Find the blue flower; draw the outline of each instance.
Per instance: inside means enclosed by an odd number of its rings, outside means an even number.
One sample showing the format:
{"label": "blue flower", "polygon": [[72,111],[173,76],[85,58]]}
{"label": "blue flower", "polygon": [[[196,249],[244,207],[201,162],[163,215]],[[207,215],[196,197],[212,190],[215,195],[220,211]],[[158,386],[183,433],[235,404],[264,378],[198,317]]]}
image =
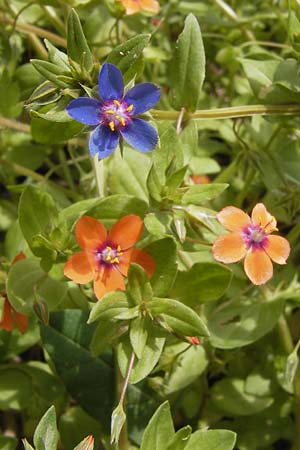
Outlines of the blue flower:
{"label": "blue flower", "polygon": [[124,95],[124,83],[122,75],[119,69],[114,64],[106,63],[102,66],[99,76],[98,84],[100,100],[87,97],[80,97],[71,101],[68,105],[66,109],[69,115],[77,121],[87,125],[92,125],[96,126],[90,137],[89,144],[90,152],[92,156],[98,154],[100,160],[110,155],[117,147],[121,135],[128,144],[141,152],[147,152],[153,149],[157,145],[158,139],[157,130],[147,122],[135,116],[152,108],[160,100],[160,89],[155,85],[151,83],[144,83],[138,84],[132,88]]}

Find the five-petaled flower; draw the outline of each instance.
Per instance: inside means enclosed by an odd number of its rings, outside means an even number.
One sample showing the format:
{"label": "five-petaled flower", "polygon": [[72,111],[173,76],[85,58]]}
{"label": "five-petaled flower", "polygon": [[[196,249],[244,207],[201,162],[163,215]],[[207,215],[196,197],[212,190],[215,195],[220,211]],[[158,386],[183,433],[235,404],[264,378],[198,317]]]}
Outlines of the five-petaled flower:
{"label": "five-petaled flower", "polygon": [[[24,334],[28,326],[28,317],[25,315],[17,311],[12,307],[10,303],[6,292],[3,293],[4,301],[2,316],[0,322],[0,328],[6,331],[10,332],[14,330],[15,326],[17,326],[21,333]],[[13,264],[16,262],[25,258],[24,252],[20,252],[14,259],[12,263]]]}
{"label": "five-petaled flower", "polygon": [[71,101],[67,106],[66,110],[70,116],[79,122],[88,125],[97,126],[91,134],[89,142],[89,147],[92,157],[98,153],[98,157],[102,159],[110,155],[117,147],[120,137],[124,138],[127,143],[136,149],[142,152],[147,152],[153,149],[157,145],[158,139],[157,130],[145,120],[135,116],[150,110],[159,100],[160,96],[160,89],[155,85],[151,83],[141,83],[136,85],[132,88],[124,95],[124,83],[122,75],[119,69],[114,64],[106,63],[102,66],[99,76],[99,92],[100,100],[88,97],[80,97]]}
{"label": "five-petaled flower", "polygon": [[121,2],[125,9],[127,15],[131,15],[136,13],[142,10],[148,11],[154,13],[158,13],[160,8],[158,1],[154,0],[118,0]]}
{"label": "five-petaled flower", "polygon": [[127,275],[130,264],[134,262],[142,266],[150,278],[153,274],[155,269],[155,263],[153,259],[149,254],[142,250],[132,248],[141,236],[143,225],[141,218],[135,215],[127,215],[114,224],[108,233],[103,224],[98,220],[92,217],[84,216],[77,221],[75,233],[77,242],[82,251],[75,254],[68,260],[64,267],[64,274],[70,279],[80,284],[84,284],[94,280],[94,291],[97,298],[99,299],[108,292],[116,290],[125,290],[125,286],[124,277]]}
{"label": "five-petaled flower", "polygon": [[274,231],[278,231],[276,227],[277,223],[275,218],[271,216],[263,204],[259,203],[254,207],[251,217],[240,209],[233,206],[226,207],[216,215],[219,221],[230,233],[221,236],[214,242],[212,250],[215,259],[226,264],[234,263],[239,261],[245,257],[244,265],[244,269],[247,275],[254,285],[259,285],[265,284],[273,275],[273,270],[272,261],[282,265],[285,264],[290,252],[290,247],[289,243],[285,238],[275,235],[270,235]]}

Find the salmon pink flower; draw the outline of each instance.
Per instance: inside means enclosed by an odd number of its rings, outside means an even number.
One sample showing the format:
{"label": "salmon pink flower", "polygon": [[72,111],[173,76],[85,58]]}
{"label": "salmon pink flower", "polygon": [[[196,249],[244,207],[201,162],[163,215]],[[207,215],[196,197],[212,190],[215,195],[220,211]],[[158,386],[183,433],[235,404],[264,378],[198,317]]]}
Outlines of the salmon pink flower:
{"label": "salmon pink flower", "polygon": [[99,76],[99,94],[100,100],[88,97],[80,97],[71,101],[67,106],[66,110],[69,115],[77,121],[87,125],[97,126],[91,134],[89,142],[89,149],[92,156],[98,155],[100,160],[110,155],[117,147],[120,137],[124,138],[127,143],[141,152],[147,152],[153,149],[157,145],[158,139],[157,130],[146,121],[136,116],[149,110],[159,101],[160,95],[160,89],[155,85],[151,83],[141,83],[136,85],[124,95],[124,83],[122,75],[119,69],[114,65],[106,62],[102,67]]}
{"label": "salmon pink flower", "polygon": [[278,231],[276,227],[277,223],[275,218],[271,216],[263,204],[259,203],[254,207],[251,217],[240,209],[233,206],[225,207],[217,216],[219,221],[230,233],[221,236],[214,242],[212,250],[215,259],[226,264],[234,263],[239,261],[245,257],[244,265],[244,269],[247,275],[254,285],[259,285],[265,284],[273,275],[273,268],[272,261],[282,265],[285,264],[290,252],[290,247],[289,243],[285,238],[275,235],[270,235],[274,231]]}
{"label": "salmon pink flower", "polygon": [[154,13],[158,13],[160,8],[158,1],[154,0],[118,0],[121,2],[125,9],[127,15],[131,15],[136,13],[142,10],[148,11]]}
{"label": "salmon pink flower", "polygon": [[[7,296],[6,291],[4,294],[4,304],[3,308],[2,317],[0,321],[0,328],[10,332],[14,329],[16,324],[22,334],[24,334],[28,326],[28,317],[25,315],[20,313],[14,309],[11,305]],[[13,264],[18,261],[25,258],[24,252],[20,252],[14,259],[11,264]]]}
{"label": "salmon pink flower", "polygon": [[79,246],[82,250],[71,257],[64,266],[64,272],[65,276],[79,284],[84,284],[94,280],[94,291],[97,298],[99,299],[108,292],[116,290],[125,290],[125,286],[124,277],[127,275],[130,264],[134,262],[142,266],[150,278],[153,275],[155,267],[154,261],[150,255],[142,250],[132,248],[141,236],[143,223],[140,217],[136,215],[127,215],[122,218],[107,232],[103,224],[98,220],[92,217],[84,216],[79,219],[76,225],[76,239]]}

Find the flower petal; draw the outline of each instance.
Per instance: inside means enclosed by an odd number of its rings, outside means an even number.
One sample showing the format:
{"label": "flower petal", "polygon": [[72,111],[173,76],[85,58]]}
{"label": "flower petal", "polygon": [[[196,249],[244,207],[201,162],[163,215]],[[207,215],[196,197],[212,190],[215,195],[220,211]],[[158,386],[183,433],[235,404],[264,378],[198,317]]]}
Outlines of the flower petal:
{"label": "flower petal", "polygon": [[264,204],[260,203],[258,203],[253,209],[251,217],[254,225],[260,225],[262,229],[263,228],[264,228],[268,225],[266,232],[270,232],[274,230],[276,228],[277,222],[275,218],[268,212]]}
{"label": "flower petal", "polygon": [[132,251],[130,264],[131,263],[136,263],[143,267],[143,268],[146,272],[150,279],[153,275],[155,271],[155,262],[151,255],[148,253],[140,249],[133,249]]}
{"label": "flower petal", "polygon": [[123,98],[124,88],[124,83],[121,71],[114,64],[104,63],[99,74],[98,82],[99,84],[99,96],[104,100],[115,100],[113,99],[119,100]]}
{"label": "flower petal", "polygon": [[98,153],[99,159],[103,159],[108,156],[114,151],[118,144],[119,136],[117,132],[113,132],[107,126],[100,125],[92,132],[89,141],[89,149],[92,156],[94,156]]}
{"label": "flower petal", "polygon": [[237,233],[228,233],[230,234],[223,235],[217,238],[213,245],[212,250],[214,258],[218,261],[228,264],[236,262],[242,259],[246,254],[246,246],[241,234]]}
{"label": "flower petal", "polygon": [[131,15],[136,13],[141,10],[141,6],[138,1],[132,0],[120,0],[126,10],[126,14],[129,15]]}
{"label": "flower petal", "polygon": [[158,1],[154,0],[141,0],[141,4],[143,9],[147,11],[153,12],[154,13],[158,13],[160,8]]}
{"label": "flower petal", "polygon": [[97,100],[92,98],[86,97],[80,97],[73,100],[67,105],[66,110],[69,115],[74,119],[81,123],[88,125],[98,125],[100,121],[100,117],[101,103]]}
{"label": "flower petal", "polygon": [[238,208],[233,206],[227,206],[220,211],[217,215],[217,218],[222,225],[227,229],[231,231],[240,231],[244,228],[251,223],[251,219],[245,212]]}
{"label": "flower petal", "polygon": [[107,240],[108,242],[112,242],[115,246],[120,245],[121,249],[124,250],[128,249],[134,245],[137,242],[141,235],[143,227],[143,221],[139,216],[135,215],[127,215],[122,218],[117,222],[113,226],[109,232]]}
{"label": "flower petal", "polygon": [[275,235],[271,235],[267,237],[267,243],[264,249],[271,259],[275,262],[279,264],[286,264],[286,261],[290,253],[290,245],[288,241],[284,238],[280,236]]}
{"label": "flower petal", "polygon": [[141,119],[133,118],[131,122],[126,125],[123,129],[119,129],[121,134],[129,145],[142,152],[146,152],[150,151],[156,147],[158,140],[158,135],[156,129],[151,125],[147,122]]}
{"label": "flower petal", "polygon": [[155,85],[151,83],[141,83],[138,84],[128,91],[124,98],[124,99],[128,106],[132,104],[133,108],[132,113],[135,114],[139,114],[144,112],[150,109],[159,101],[160,97],[160,89]]}
{"label": "flower petal", "polygon": [[64,267],[64,274],[65,276],[79,284],[84,284],[89,282],[93,280],[94,276],[94,271],[96,267],[96,260],[94,267],[91,260],[88,256],[86,252],[78,252],[71,257],[66,263]]}
{"label": "flower petal", "polygon": [[256,249],[248,252],[245,259],[244,264],[244,269],[247,275],[251,282],[255,285],[260,285],[264,284],[272,277],[273,273],[273,268],[272,263],[269,257],[264,250],[260,249]]}
{"label": "flower petal", "polygon": [[106,293],[117,290],[125,290],[125,285],[123,277],[117,269],[113,267],[109,267],[104,269],[99,275],[99,277],[95,279],[94,284],[94,291],[97,298],[101,299]]}
{"label": "flower petal", "polygon": [[99,248],[106,240],[107,232],[103,224],[98,220],[92,217],[88,216],[83,216],[76,222],[76,239],[79,246],[83,249],[90,250],[94,250]]}
{"label": "flower petal", "polygon": [[12,331],[14,328],[14,324],[11,309],[10,303],[6,297],[5,300],[3,308],[2,317],[0,323],[0,328],[7,331]]}
{"label": "flower petal", "polygon": [[14,310],[13,314],[18,327],[21,333],[24,334],[27,329],[28,325],[28,318],[26,315],[22,314],[15,310]]}

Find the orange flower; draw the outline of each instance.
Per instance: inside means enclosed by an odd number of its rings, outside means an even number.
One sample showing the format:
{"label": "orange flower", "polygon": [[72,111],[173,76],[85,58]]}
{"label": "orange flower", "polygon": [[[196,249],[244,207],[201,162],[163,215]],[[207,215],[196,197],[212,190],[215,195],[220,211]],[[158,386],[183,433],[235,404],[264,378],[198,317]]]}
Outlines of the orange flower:
{"label": "orange flower", "polygon": [[81,217],[76,224],[76,239],[79,246],[83,250],[73,255],[67,262],[64,267],[64,275],[79,284],[84,284],[94,280],[94,291],[97,298],[99,299],[108,292],[116,290],[125,290],[124,276],[127,276],[129,265],[134,262],[142,266],[150,278],[153,274],[155,269],[155,263],[151,256],[142,250],[131,248],[138,240],[142,232],[143,223],[140,217],[135,215],[127,215],[120,219],[111,229],[108,233],[102,223],[93,217],[85,216]]}
{"label": "orange flower", "polygon": [[290,247],[289,243],[285,238],[270,234],[274,231],[278,231],[276,227],[276,219],[270,215],[263,204],[259,203],[253,209],[251,218],[244,212],[240,209],[233,206],[225,207],[217,216],[219,221],[230,233],[221,236],[214,242],[212,250],[215,259],[226,264],[234,263],[239,261],[245,257],[244,265],[244,269],[247,275],[254,285],[260,285],[264,284],[273,276],[273,270],[272,261],[282,265],[285,264],[290,252]]}
{"label": "orange flower", "polygon": [[158,1],[154,0],[118,0],[121,2],[125,9],[127,15],[131,15],[136,13],[142,10],[148,11],[154,13],[158,13],[160,8]]}
{"label": "orange flower", "polygon": [[[13,308],[10,303],[6,293],[4,293],[4,303],[1,321],[0,322],[0,328],[10,332],[14,329],[16,324],[22,334],[24,334],[28,326],[28,317],[25,315],[20,313]],[[24,252],[20,252],[14,259],[11,264],[13,264],[18,261],[25,258]]]}
{"label": "orange flower", "polygon": [[210,183],[210,178],[206,175],[192,175],[191,177],[192,181],[196,184],[206,184]]}

